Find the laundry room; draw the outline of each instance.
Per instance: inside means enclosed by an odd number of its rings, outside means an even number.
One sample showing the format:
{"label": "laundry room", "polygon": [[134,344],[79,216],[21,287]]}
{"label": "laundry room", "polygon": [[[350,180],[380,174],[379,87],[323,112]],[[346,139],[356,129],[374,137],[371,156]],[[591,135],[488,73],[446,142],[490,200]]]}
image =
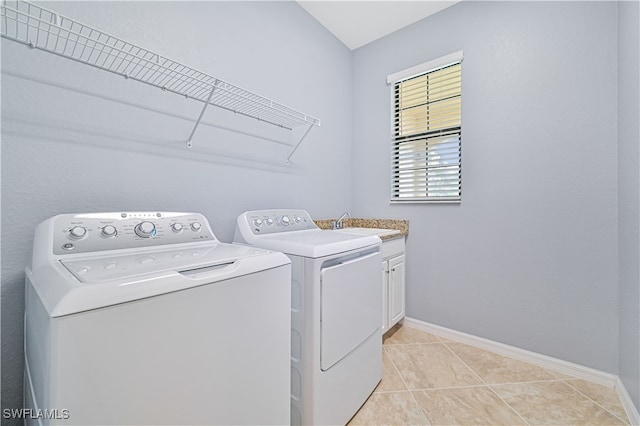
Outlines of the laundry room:
{"label": "laundry room", "polygon": [[[37,226],[58,215],[113,214],[92,225],[109,245],[127,231],[138,241],[150,241],[165,235],[177,238],[197,233],[199,252],[209,244],[251,244],[251,238],[239,236],[243,216],[249,235],[266,233],[268,219],[281,228],[338,235],[332,228],[375,228],[380,240],[364,235],[359,241],[374,241],[378,268],[390,241],[402,242],[402,315],[375,332],[378,377],[340,417],[289,417],[289,388],[285,400],[286,422],[275,416],[270,423],[435,424],[640,424],[640,176],[639,1],[522,2],[465,0],[454,2],[196,1],[91,1],[3,2],[1,56],[1,424],[75,424],[70,406],[39,407],[70,411],[68,420],[26,411],[29,389],[25,365],[25,322]],[[454,124],[404,137],[414,126],[437,123],[437,115],[416,117],[401,107],[403,99],[415,99],[413,81],[438,92],[437,71],[455,67],[460,92],[447,98],[458,112]],[[61,255],[81,256],[85,225],[65,215],[65,240],[59,244],[55,232],[41,234],[55,242],[54,254],[71,276],[84,273]],[[317,254],[293,253],[283,246],[256,243],[255,253],[242,245],[243,257],[274,249],[290,256],[277,267],[316,269]],[[442,146],[455,152],[455,165],[444,179],[455,179],[455,191],[442,192],[430,186]],[[365,243],[348,256],[327,261],[317,268],[325,281],[339,274],[325,270],[374,253]],[[228,334],[242,333],[250,315],[229,313],[223,323]],[[419,141],[427,141],[418,156],[437,158],[415,168],[401,160]],[[73,382],[81,394],[106,394],[98,382],[83,378]],[[185,325],[180,330],[206,340],[205,327]],[[90,338],[69,341],[90,357]],[[354,309],[353,317],[333,325],[359,322],[368,314]],[[468,412],[457,406],[445,414],[441,407],[464,399]],[[238,418],[237,423],[260,424],[257,403],[254,417]],[[139,410],[164,410],[149,397]],[[158,366],[159,377],[179,378],[175,373]],[[259,309],[254,292],[241,294]],[[346,372],[339,380],[358,382]],[[104,424],[99,411],[91,421]],[[315,261],[296,263],[296,255]],[[177,213],[194,215],[176,221]],[[175,410],[190,411],[189,402]],[[451,378],[437,376],[447,369]]]}

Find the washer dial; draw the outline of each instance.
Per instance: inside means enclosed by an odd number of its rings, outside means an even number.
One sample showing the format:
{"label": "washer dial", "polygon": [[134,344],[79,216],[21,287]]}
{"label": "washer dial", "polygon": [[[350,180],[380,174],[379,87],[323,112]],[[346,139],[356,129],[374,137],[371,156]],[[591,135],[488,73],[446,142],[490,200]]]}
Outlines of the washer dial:
{"label": "washer dial", "polygon": [[107,225],[101,228],[101,236],[107,238],[111,238],[116,236],[117,234],[117,230],[114,226],[110,225]]}
{"label": "washer dial", "polygon": [[143,221],[135,226],[134,230],[136,234],[137,235],[142,238],[148,238],[154,235],[156,231],[156,227],[155,226],[152,222],[148,221]]}
{"label": "washer dial", "polygon": [[282,226],[286,226],[285,227],[290,225],[290,218],[287,216],[282,216],[279,221]]}
{"label": "washer dial", "polygon": [[73,226],[68,232],[68,237],[72,239],[77,240],[81,239],[85,237],[87,233],[87,229],[85,227],[79,226]]}
{"label": "washer dial", "polygon": [[198,222],[193,222],[190,226],[191,230],[195,232],[199,232],[201,229],[201,224]]}

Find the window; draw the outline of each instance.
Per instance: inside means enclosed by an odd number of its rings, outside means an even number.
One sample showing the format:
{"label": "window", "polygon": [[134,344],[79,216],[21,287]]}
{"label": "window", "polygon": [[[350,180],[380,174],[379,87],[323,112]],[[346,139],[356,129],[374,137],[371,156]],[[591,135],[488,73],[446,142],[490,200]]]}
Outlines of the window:
{"label": "window", "polygon": [[388,76],[387,83],[393,84],[392,107],[391,202],[459,202],[461,198],[461,72],[462,52],[458,52]]}

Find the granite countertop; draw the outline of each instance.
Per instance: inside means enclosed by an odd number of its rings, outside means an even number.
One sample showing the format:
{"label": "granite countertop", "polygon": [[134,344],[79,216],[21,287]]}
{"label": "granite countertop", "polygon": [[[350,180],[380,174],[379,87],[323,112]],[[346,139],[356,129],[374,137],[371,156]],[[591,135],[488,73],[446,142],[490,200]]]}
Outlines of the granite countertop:
{"label": "granite countertop", "polygon": [[[382,235],[378,236],[383,240],[387,240],[404,237],[408,236],[409,230],[409,220],[383,219],[348,218],[347,218],[343,220],[343,227],[346,228],[354,227],[361,228],[369,228],[395,230],[401,231],[399,233],[388,235]],[[332,230],[332,221],[337,219],[322,219],[320,220],[315,220],[316,225],[321,229]]]}

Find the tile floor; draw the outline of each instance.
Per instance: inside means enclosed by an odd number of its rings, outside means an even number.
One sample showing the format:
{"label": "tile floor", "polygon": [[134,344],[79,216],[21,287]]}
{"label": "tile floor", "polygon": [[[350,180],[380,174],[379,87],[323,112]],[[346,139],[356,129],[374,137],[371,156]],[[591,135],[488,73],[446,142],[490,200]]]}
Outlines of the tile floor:
{"label": "tile floor", "polygon": [[622,425],[630,423],[614,389],[548,370],[541,367],[449,340],[405,326],[396,326],[385,335],[383,355],[384,366],[383,379],[365,404],[351,420],[349,425],[606,425]]}

